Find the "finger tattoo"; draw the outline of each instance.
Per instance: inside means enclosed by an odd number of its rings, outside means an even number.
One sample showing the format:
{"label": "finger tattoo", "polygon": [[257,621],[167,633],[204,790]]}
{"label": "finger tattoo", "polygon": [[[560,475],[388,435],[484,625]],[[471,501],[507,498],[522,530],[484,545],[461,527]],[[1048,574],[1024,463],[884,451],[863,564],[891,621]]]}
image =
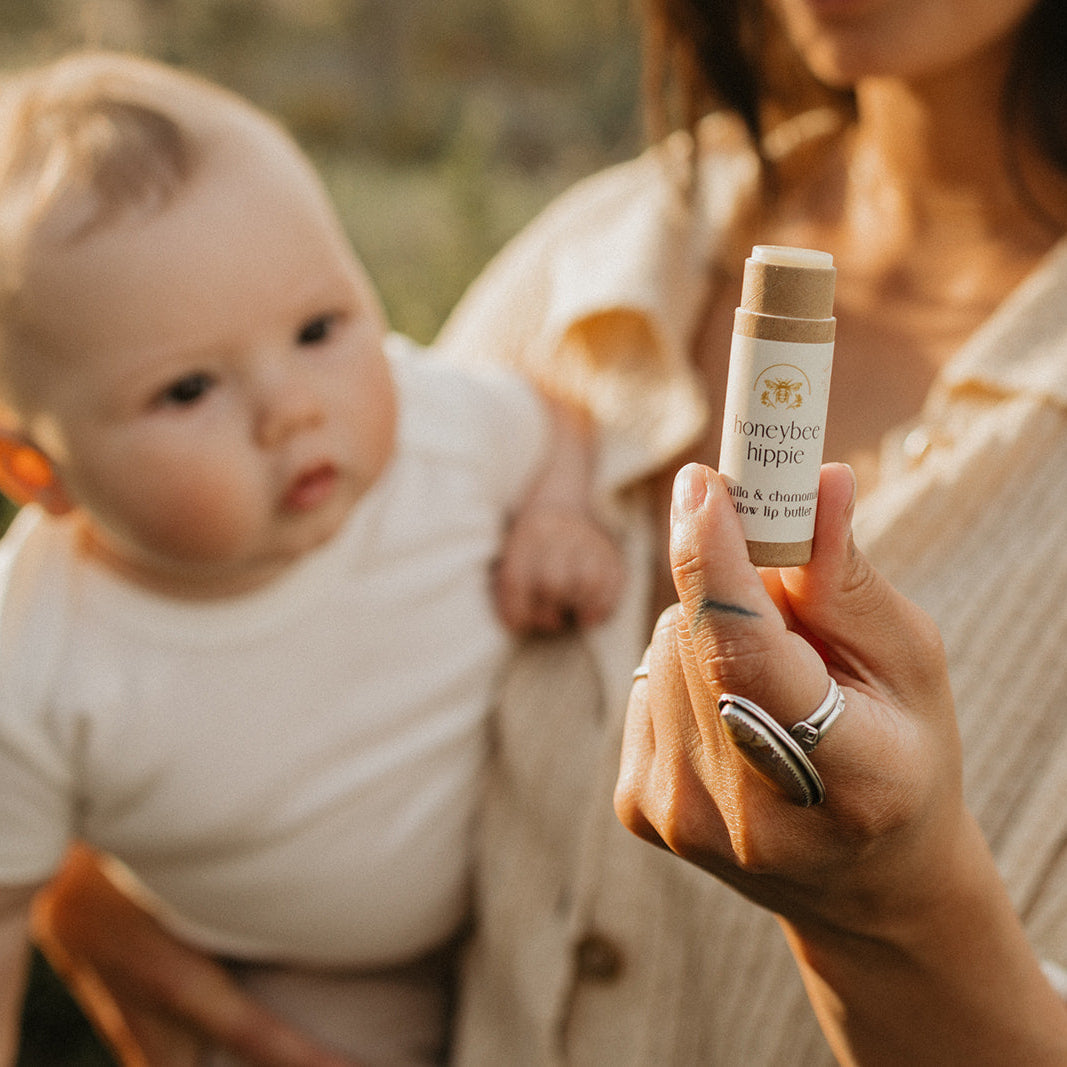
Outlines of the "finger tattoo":
{"label": "finger tattoo", "polygon": [[717,615],[728,615],[746,618],[760,618],[759,613],[739,605],[715,600],[706,597],[701,600],[698,610],[698,617],[703,617]]}

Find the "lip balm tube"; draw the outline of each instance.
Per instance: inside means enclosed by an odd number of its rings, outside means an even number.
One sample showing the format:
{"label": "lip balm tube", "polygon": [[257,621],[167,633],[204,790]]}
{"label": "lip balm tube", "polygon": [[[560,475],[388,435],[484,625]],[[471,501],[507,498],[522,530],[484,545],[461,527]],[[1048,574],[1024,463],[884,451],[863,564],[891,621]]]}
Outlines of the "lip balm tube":
{"label": "lip balm tube", "polygon": [[743,523],[750,561],[757,566],[795,566],[810,560],[830,382],[836,321],[832,314],[836,271],[831,254],[808,249],[763,245],[755,246],[745,265],[740,306],[735,311],[719,467]]}

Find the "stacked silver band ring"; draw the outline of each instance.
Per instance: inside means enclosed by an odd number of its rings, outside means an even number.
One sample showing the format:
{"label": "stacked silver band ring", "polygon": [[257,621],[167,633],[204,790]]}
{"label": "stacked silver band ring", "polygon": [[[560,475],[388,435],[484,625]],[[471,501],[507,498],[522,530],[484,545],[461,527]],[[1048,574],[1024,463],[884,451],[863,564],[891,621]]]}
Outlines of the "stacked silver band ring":
{"label": "stacked silver band ring", "polygon": [[718,701],[720,716],[727,733],[745,760],[760,774],[778,788],[793,802],[803,807],[821,803],[827,794],[820,776],[808,757],[843,711],[845,700],[836,681],[830,678],[829,691],[813,713],[787,730],[755,702],[733,694],[722,694]]}

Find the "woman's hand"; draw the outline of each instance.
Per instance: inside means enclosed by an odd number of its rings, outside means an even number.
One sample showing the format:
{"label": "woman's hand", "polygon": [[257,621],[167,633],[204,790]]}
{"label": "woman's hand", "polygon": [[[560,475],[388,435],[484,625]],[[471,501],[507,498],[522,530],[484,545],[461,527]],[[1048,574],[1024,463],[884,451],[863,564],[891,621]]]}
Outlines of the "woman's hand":
{"label": "woman's hand", "polygon": [[73,848],[62,871],[36,899],[33,918],[34,938],[125,1067],[188,1067],[201,1062],[205,1048],[222,1047],[254,1067],[356,1067],[352,1062],[324,1049],[271,1014],[243,992],[223,968],[179,942],[125,896],[106,877],[95,854],[81,846]]}
{"label": "woman's hand", "polygon": [[[615,803],[620,818],[634,833],[699,865],[781,918],[828,1038],[842,1061],[869,1063],[1067,1063],[1067,1018],[1033,958],[981,836],[963,804],[960,748],[942,647],[933,622],[876,574],[851,543],[850,524],[854,482],[847,468],[830,465],[823,472],[812,562],[804,568],[759,572],[748,563],[741,529],[725,487],[714,471],[691,464],[678,473],[672,502],[671,563],[681,603],[661,616],[646,656],[649,674],[632,689]],[[723,729],[716,701],[726,691],[753,700],[787,728],[810,714],[827,693],[831,676],[845,693],[845,710],[809,757],[825,783],[826,802],[806,809],[791,803],[748,765]]]}
{"label": "woman's hand", "polygon": [[[959,746],[940,639],[927,617],[878,578],[850,543],[852,479],[846,467],[826,467],[822,480],[814,556],[807,568],[759,572],[749,564],[731,500],[715,472],[690,464],[678,474],[672,507],[671,563],[681,603],[660,617],[647,657],[649,678],[634,685],[616,805],[631,830],[712,871],[776,912],[802,917],[805,908],[825,911],[827,890],[839,886],[843,863],[872,842],[887,855],[897,832],[905,835],[929,817],[946,820],[945,836],[957,834],[963,818]],[[791,805],[750,768],[722,729],[716,700],[725,691],[754,700],[787,728],[813,711],[827,693],[830,672],[843,688],[846,709],[810,757],[827,786],[827,801],[808,810]],[[772,880],[761,876],[767,866],[776,873]]]}

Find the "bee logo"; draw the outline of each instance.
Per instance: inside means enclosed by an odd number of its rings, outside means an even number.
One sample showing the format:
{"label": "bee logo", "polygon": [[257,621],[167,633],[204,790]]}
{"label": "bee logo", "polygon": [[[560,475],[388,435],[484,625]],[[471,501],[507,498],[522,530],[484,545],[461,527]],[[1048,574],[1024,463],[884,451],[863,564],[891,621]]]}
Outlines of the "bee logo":
{"label": "bee logo", "polygon": [[796,367],[781,364],[766,368],[756,379],[755,388],[761,391],[760,402],[763,406],[778,410],[795,410],[803,407],[805,391],[810,395],[811,387],[806,375]]}

